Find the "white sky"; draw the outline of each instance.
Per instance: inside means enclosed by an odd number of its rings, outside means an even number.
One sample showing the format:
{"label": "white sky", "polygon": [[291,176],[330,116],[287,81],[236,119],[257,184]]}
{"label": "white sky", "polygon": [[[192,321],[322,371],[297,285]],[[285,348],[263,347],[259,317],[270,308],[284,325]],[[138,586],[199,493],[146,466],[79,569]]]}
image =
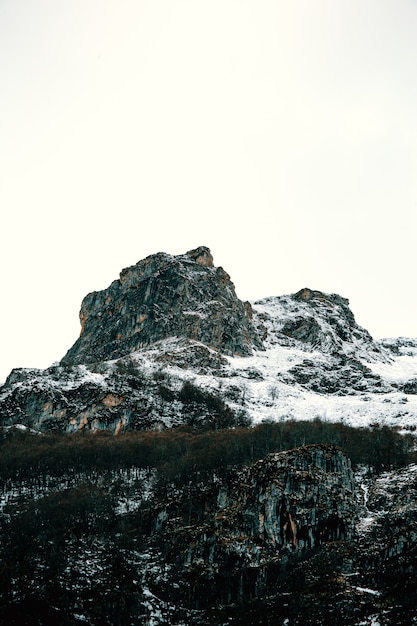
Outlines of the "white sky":
{"label": "white sky", "polygon": [[90,291],[106,288],[122,269],[157,251],[178,254],[203,244],[211,248],[215,263],[228,271],[242,300],[295,292],[304,286],[347,296],[357,320],[375,336],[417,336],[415,268],[417,221],[417,0],[0,0],[0,200],[2,215],[0,331],[1,335],[0,382],[15,367],[45,367],[60,359],[79,335],[78,313],[82,298]]}

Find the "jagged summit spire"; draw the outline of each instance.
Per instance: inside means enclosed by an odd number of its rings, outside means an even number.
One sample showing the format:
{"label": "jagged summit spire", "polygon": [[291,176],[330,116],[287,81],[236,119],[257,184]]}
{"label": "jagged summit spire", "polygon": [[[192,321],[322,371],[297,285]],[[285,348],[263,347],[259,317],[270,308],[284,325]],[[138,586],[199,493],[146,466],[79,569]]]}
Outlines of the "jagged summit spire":
{"label": "jagged summit spire", "polygon": [[253,326],[251,305],[239,300],[229,276],[221,267],[215,267],[210,249],[204,245],[176,256],[162,252],[152,255],[121,271],[119,279],[115,281],[105,290],[88,294],[83,300],[80,313],[81,335],[62,360],[63,364],[89,363],[118,358],[168,337],[178,337],[198,341],[225,354],[249,355],[254,346],[261,347],[261,342]]}

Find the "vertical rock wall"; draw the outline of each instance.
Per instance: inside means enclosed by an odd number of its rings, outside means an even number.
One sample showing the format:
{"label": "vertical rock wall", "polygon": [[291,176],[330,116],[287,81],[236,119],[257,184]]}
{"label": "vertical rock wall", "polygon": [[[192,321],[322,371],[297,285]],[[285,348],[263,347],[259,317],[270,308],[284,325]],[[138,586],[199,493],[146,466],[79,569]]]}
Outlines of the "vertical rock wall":
{"label": "vertical rock wall", "polygon": [[232,471],[223,478],[217,492],[217,501],[213,502],[214,493],[204,495],[206,510],[210,509],[211,513],[204,523],[190,524],[177,515],[181,507],[176,504],[172,513],[164,511],[165,536],[164,543],[168,552],[176,555],[174,566],[175,576],[189,588],[190,607],[202,608],[210,606],[210,598],[217,598],[217,602],[228,604],[242,602],[244,598],[258,597],[270,590],[285,573],[287,561],[329,542],[337,542],[352,539],[357,511],[353,477],[349,460],[340,449],[332,446],[312,445],[289,451],[269,455],[245,470]]}

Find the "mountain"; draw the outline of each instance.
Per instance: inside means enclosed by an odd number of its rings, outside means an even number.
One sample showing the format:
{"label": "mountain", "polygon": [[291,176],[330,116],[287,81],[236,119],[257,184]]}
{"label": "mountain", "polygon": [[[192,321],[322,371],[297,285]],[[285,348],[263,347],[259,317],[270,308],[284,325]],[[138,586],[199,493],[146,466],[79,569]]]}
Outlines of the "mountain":
{"label": "mountain", "polygon": [[347,298],[306,288],[290,295],[270,297],[250,303],[239,300],[228,272],[215,265],[209,249],[203,246],[178,256],[159,252],[122,271],[107,289],[86,295],[80,310],[81,334],[59,362],[46,369],[13,369],[0,392],[0,624],[61,625],[243,626],[338,625],[348,626],[409,625],[417,623],[417,531],[417,458],[415,436],[417,412],[417,339],[400,338],[377,341],[356,323]]}
{"label": "mountain", "polygon": [[[13,370],[0,390],[0,422],[8,426],[19,423],[34,429],[73,432],[82,429],[108,429],[113,431],[170,427],[205,419],[214,411],[206,404],[217,403],[216,421],[224,426],[273,420],[322,418],[329,421],[361,426],[378,424],[414,430],[417,417],[417,340],[406,339],[374,341],[369,333],[357,324],[345,298],[305,288],[292,295],[271,297],[252,303],[239,301],[229,275],[220,267],[215,267],[209,248],[200,247],[183,255],[155,254],[124,270],[107,289],[87,295],[82,302],[80,314],[81,335],[59,363],[45,370],[23,369]],[[192,403],[187,395],[192,384],[201,393]]]}

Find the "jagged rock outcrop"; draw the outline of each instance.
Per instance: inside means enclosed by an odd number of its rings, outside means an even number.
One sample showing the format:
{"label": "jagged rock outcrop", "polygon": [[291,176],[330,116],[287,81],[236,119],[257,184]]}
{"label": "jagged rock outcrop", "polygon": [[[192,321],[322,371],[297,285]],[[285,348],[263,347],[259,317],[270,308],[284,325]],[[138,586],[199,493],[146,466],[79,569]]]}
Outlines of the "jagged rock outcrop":
{"label": "jagged rock outcrop", "polygon": [[62,364],[94,363],[105,360],[116,359],[161,340],[173,337],[180,337],[198,341],[225,354],[250,355],[253,346],[262,347],[253,325],[251,305],[238,299],[229,275],[220,267],[215,267],[210,250],[203,246],[182,255],[174,256],[164,253],[155,254],[121,271],[119,279],[113,282],[107,290],[91,293],[84,298],[80,310],[81,335],[62,360]]}
{"label": "jagged rock outcrop", "polygon": [[324,354],[335,355],[343,354],[347,357],[363,358],[369,361],[389,361],[389,354],[387,350],[373,339],[369,332],[356,323],[354,315],[349,307],[349,300],[337,294],[326,294],[320,291],[305,288],[292,295],[265,298],[254,303],[255,310],[259,308],[263,315],[263,322],[267,322],[272,311],[274,320],[272,327],[270,322],[270,340],[285,345],[294,345],[303,346],[307,350],[318,350]]}
{"label": "jagged rock outcrop", "polygon": [[[353,534],[356,506],[354,497],[355,487],[350,462],[340,449],[331,446],[319,445],[312,445],[294,450],[271,454],[256,463],[250,470],[248,478],[245,482],[251,484],[249,491],[244,490],[242,502],[242,529],[248,535],[281,548],[290,546],[294,549],[314,548],[324,542],[351,538]],[[222,501],[229,502],[235,513],[236,505],[236,489],[229,489],[222,496]],[[239,532],[239,524],[234,519],[232,527]],[[223,517],[228,518],[227,506]]]}
{"label": "jagged rock outcrop", "polygon": [[[312,445],[293,450],[269,455],[248,468],[231,472],[222,480],[208,488],[200,487],[199,499],[204,501],[203,513],[192,523],[181,517],[182,504],[176,499],[165,504],[157,514],[158,523],[156,527],[169,555],[167,565],[173,568],[174,577],[178,584],[193,588],[188,594],[191,608],[208,608],[215,597],[218,604],[241,603],[245,597],[257,597],[273,591],[277,578],[284,575],[289,557],[314,549],[327,542],[353,539],[357,510],[354,481],[350,463],[341,450],[333,446]],[[201,507],[196,504],[193,509],[201,511]]]}

